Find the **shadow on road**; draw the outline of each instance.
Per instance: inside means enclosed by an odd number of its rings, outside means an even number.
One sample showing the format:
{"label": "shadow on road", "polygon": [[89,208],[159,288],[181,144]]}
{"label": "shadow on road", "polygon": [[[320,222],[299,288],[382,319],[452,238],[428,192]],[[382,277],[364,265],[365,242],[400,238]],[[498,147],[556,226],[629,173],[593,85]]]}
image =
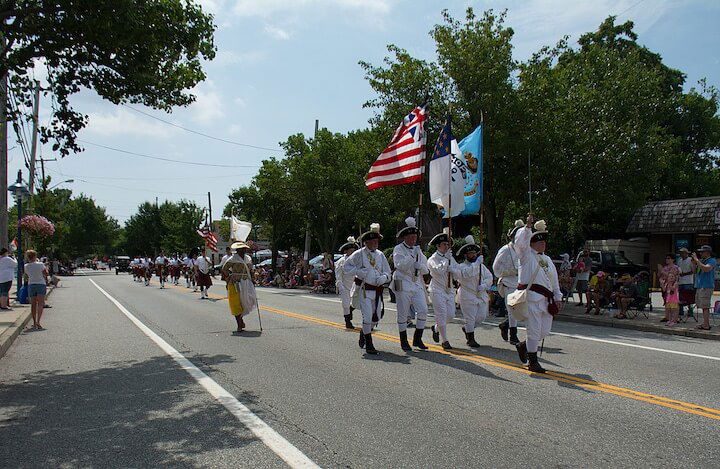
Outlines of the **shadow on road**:
{"label": "shadow on road", "polygon": [[416,352],[412,354],[413,358],[428,361],[437,364],[451,367],[461,371],[464,371],[480,377],[509,382],[514,382],[496,375],[485,368],[481,364],[469,362],[465,360],[455,358],[449,355],[425,351],[426,352]]}
{"label": "shadow on road", "polygon": [[[0,445],[2,449],[0,467],[196,467],[202,460],[200,454],[226,449],[237,450],[256,440],[238,435],[238,425],[221,405],[208,398],[207,394],[186,374],[178,372],[177,364],[166,357],[156,357],[142,362],[120,362],[108,364],[107,368],[68,374],[59,372],[41,371],[25,374],[20,381],[5,383],[0,388]],[[235,360],[227,355],[203,356],[192,357],[207,367]],[[256,396],[244,395],[240,399],[251,405],[256,402]]]}

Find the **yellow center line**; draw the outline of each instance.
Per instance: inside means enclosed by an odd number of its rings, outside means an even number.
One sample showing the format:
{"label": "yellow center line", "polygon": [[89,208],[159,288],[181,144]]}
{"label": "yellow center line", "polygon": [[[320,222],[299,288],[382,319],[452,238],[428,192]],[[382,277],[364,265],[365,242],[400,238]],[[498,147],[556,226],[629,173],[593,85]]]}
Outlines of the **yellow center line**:
{"label": "yellow center line", "polygon": [[[720,409],[715,409],[629,389],[599,382],[555,371],[549,371],[543,375],[536,375],[549,379],[570,384],[587,389],[619,396],[713,419],[720,420]],[[458,349],[446,350],[439,346],[432,344],[426,344],[430,351],[454,357],[461,360],[505,369],[530,375],[534,374],[522,365]],[[348,331],[343,324],[295,312],[287,311],[260,304],[261,310],[330,327],[345,331]],[[399,337],[381,332],[374,332],[372,337],[395,343],[400,343]],[[214,299],[225,300],[228,297],[212,294],[208,295]],[[169,285],[182,290],[181,286]]]}

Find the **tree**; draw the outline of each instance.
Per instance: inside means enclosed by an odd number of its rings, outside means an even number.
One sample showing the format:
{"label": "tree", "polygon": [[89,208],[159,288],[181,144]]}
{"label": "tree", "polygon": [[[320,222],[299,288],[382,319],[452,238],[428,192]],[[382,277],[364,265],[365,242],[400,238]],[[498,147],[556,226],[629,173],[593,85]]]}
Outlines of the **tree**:
{"label": "tree", "polygon": [[114,239],[119,228],[117,221],[106,214],[105,208],[97,206],[92,198],[82,195],[70,200],[62,215],[63,221],[66,225],[67,229],[63,236],[57,240],[57,249],[63,256],[72,259],[92,255],[102,256],[111,253]]}
{"label": "tree", "polygon": [[[94,89],[100,96],[115,104],[139,103],[169,112],[173,106],[187,106],[195,97],[185,92],[206,78],[201,66],[201,59],[213,60],[215,53],[212,16],[204,13],[199,5],[186,0],[118,0],[101,2],[89,0],[0,0],[0,33],[8,43],[0,52],[0,77],[8,76],[12,94],[29,109],[32,105],[32,95],[35,84],[30,72],[37,62],[44,62],[48,70],[48,88],[42,91],[53,95],[56,108],[50,125],[41,129],[43,143],[54,140],[54,149],[64,155],[81,150],[76,141],[76,133],[86,125],[87,117],[73,110],[69,98],[84,88]],[[8,116],[11,121],[20,118],[15,111]]]}
{"label": "tree", "polygon": [[182,200],[178,202],[166,201],[158,206],[149,202],[145,202],[139,206],[137,212],[127,220],[122,234],[125,242],[124,249],[129,255],[155,255],[162,251],[167,254],[186,252],[193,247],[199,245],[202,241],[197,232],[204,216],[204,211],[191,201]]}

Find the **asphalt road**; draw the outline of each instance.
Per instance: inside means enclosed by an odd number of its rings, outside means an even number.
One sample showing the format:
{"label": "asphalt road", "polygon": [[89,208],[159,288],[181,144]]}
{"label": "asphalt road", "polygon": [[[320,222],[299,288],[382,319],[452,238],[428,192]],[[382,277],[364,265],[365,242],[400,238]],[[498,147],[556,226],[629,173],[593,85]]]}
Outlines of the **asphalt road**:
{"label": "asphalt road", "polygon": [[[46,331],[23,333],[0,362],[0,467],[283,467],[292,451],[323,467],[717,467],[717,449],[720,438],[720,346],[719,342],[557,322],[540,360],[552,373],[534,376],[518,366],[517,355],[490,324],[475,334],[481,349],[467,350],[458,324],[449,326],[455,354],[444,353],[436,346],[425,352],[402,353],[398,343],[393,310],[389,308],[374,341],[381,355],[366,357],[357,346],[357,333],[344,331],[338,299],[304,292],[258,289],[264,330],[259,334],[257,315],[247,317],[248,331],[241,336],[231,335],[234,326],[220,285],[212,287],[210,301],[184,288],[145,287],[124,275],[95,273],[65,279],[53,294],[44,323]],[[249,429],[232,411],[235,401],[220,404],[210,391],[224,388],[280,438],[279,444],[252,423]],[[152,340],[153,332],[208,376],[207,380],[182,366]],[[101,288],[148,329],[144,331],[95,286]]]}

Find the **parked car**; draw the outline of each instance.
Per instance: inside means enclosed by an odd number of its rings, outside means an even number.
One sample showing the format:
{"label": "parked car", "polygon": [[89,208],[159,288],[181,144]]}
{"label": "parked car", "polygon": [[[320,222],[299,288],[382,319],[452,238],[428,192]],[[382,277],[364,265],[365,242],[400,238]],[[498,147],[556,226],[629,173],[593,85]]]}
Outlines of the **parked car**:
{"label": "parked car", "polygon": [[[625,257],[622,253],[613,251],[599,251],[591,250],[590,255],[592,263],[591,271],[594,273],[602,271],[608,274],[613,274],[622,275],[627,273],[634,276],[640,272],[649,272],[648,266],[633,263]],[[582,252],[580,252],[576,258],[576,262],[580,259]]]}
{"label": "parked car", "polygon": [[130,265],[131,259],[127,256],[116,256],[114,260],[116,276],[121,272],[130,272]]}
{"label": "parked car", "polygon": [[[322,268],[323,258],[322,254],[310,259],[309,263],[311,267],[318,268]],[[334,262],[337,262],[342,256],[342,254],[334,254]]]}

